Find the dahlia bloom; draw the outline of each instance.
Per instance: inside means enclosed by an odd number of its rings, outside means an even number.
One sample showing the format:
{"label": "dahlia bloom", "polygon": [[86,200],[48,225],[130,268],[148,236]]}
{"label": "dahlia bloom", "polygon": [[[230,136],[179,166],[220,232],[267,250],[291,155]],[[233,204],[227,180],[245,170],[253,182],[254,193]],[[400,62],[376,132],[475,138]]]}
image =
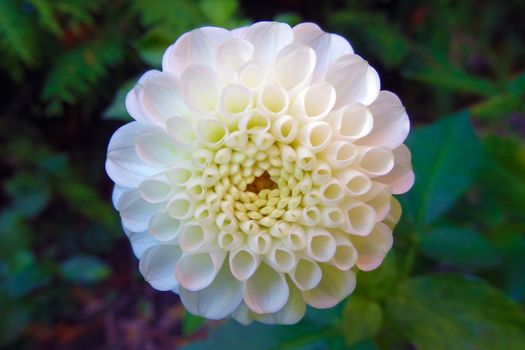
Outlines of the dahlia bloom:
{"label": "dahlia bloom", "polygon": [[323,32],[316,24],[304,23],[292,28],[283,23],[259,22],[250,26],[230,31],[221,28],[203,27],[184,34],[164,54],[161,71],[147,71],[127,96],[126,109],[135,120],[116,131],[108,146],[106,171],[115,184],[113,201],[136,256],[140,259],[139,270],[154,289],[179,293],[182,302],[190,312],[213,320],[231,316],[244,324],[254,320],[269,323],[292,324],[302,319],[307,304],[316,308],[330,308],[354,291],[356,269],[367,271],[377,268],[393,244],[392,231],[401,216],[400,204],[392,195],[406,192],[414,182],[409,150],[403,143],[409,131],[409,118],[396,94],[381,90],[377,72],[354,51],[343,37]]}

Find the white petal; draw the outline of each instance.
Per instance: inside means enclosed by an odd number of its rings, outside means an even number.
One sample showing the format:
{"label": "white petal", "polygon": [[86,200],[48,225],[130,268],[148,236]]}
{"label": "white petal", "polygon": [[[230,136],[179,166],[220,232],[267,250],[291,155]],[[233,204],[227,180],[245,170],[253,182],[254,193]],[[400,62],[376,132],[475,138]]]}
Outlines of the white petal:
{"label": "white petal", "polygon": [[234,81],[241,67],[247,62],[251,60],[254,52],[254,47],[250,42],[240,39],[230,39],[222,44],[217,50],[216,55],[218,72],[222,80],[229,83]]}
{"label": "white petal", "polygon": [[372,130],[369,135],[358,141],[359,144],[363,144],[377,146],[384,146],[393,149],[399,146],[406,138],[410,129],[410,122],[405,109],[398,97],[394,93],[387,91],[381,91],[376,99],[369,107],[374,119],[374,125]]}
{"label": "white petal", "polygon": [[139,190],[143,198],[147,201],[151,203],[159,203],[166,202],[174,190],[172,184],[167,176],[163,174],[160,174],[146,179],[139,184]]}
{"label": "white petal", "polygon": [[180,117],[174,117],[166,120],[166,128],[168,133],[171,137],[177,146],[186,148],[187,149],[192,149],[195,145],[197,140],[196,129],[196,125],[191,121],[187,119]]}
{"label": "white petal", "polygon": [[136,232],[129,231],[126,227],[123,227],[126,234],[130,242],[134,254],[139,260],[144,252],[149,248],[158,245],[163,243],[157,240],[148,233],[148,231]]}
{"label": "white petal", "polygon": [[260,62],[267,67],[272,64],[276,56],[281,49],[293,41],[293,31],[287,24],[275,22],[258,22],[247,28],[241,35],[241,37],[251,42],[255,49],[254,56]]}
{"label": "white petal", "polygon": [[184,97],[190,108],[204,116],[211,116],[218,110],[220,97],[221,84],[217,75],[214,71],[207,67],[203,66],[191,66],[181,75],[180,82],[181,90]]}
{"label": "white petal", "polygon": [[181,153],[177,151],[176,146],[166,132],[160,129],[156,129],[148,132],[143,133],[135,137],[135,149],[138,156],[146,163],[153,166],[162,167],[166,167],[171,165],[181,158]]}
{"label": "white petal", "polygon": [[107,159],[105,165],[106,171],[109,177],[118,185],[129,188],[136,188],[142,180],[150,176],[161,172],[162,168],[155,166],[151,166],[145,163],[138,157],[135,149],[134,140],[136,136],[155,130],[155,128],[138,122],[131,122],[118,129],[113,135],[109,143],[108,148]]}
{"label": "white petal", "polygon": [[339,108],[349,104],[358,103],[369,105],[377,98],[380,88],[380,81],[377,72],[364,60],[359,55],[349,54],[343,56],[335,62],[329,69],[326,76],[326,80],[335,88],[337,96],[337,100],[334,108]]}
{"label": "white petal", "polygon": [[316,59],[314,50],[306,45],[298,44],[290,44],[282,49],[277,56],[274,68],[275,79],[288,91],[306,86],[310,81],[315,65]]}
{"label": "white petal", "polygon": [[181,254],[180,249],[175,245],[169,245],[158,245],[148,248],[141,257],[139,264],[139,270],[147,282],[151,284],[152,287],[158,290],[165,291],[170,290],[176,287],[177,283],[174,272],[176,264]]}
{"label": "white petal", "polygon": [[352,293],[355,288],[356,282],[355,275],[352,270],[342,271],[336,267],[324,264],[321,264],[322,276],[321,282],[314,288],[303,292],[304,299],[310,306],[323,309],[332,307]]}
{"label": "white petal", "polygon": [[132,231],[138,232],[146,230],[148,228],[148,224],[151,217],[162,209],[163,205],[159,204],[153,204],[148,202],[143,199],[138,190],[130,190],[123,193],[118,202],[117,208],[120,213],[122,220],[124,226]]}
{"label": "white petal", "polygon": [[131,116],[134,120],[144,123],[150,123],[150,122],[142,110],[139,103],[139,97],[138,95],[141,88],[136,86],[126,94],[125,105],[127,111]]}
{"label": "white petal", "polygon": [[235,311],[243,300],[242,284],[235,279],[230,273],[228,265],[224,264],[221,270],[218,274],[213,282],[207,287],[198,291],[190,291],[182,287],[180,288],[179,292],[183,305],[192,313],[210,319],[220,319],[226,317]]}
{"label": "white petal", "polygon": [[317,62],[314,74],[314,80],[316,81],[324,77],[325,72],[331,63],[333,62],[343,55],[354,53],[351,46],[346,39],[336,34],[326,33],[319,28],[319,26],[313,23],[301,23],[294,27],[293,29],[295,41],[308,45],[314,49],[317,57]]}
{"label": "white petal", "polygon": [[160,241],[169,241],[174,239],[178,236],[180,227],[182,222],[172,217],[166,212],[161,212],[151,217],[149,224],[149,233],[154,237]]}
{"label": "white petal", "polygon": [[179,76],[188,66],[196,64],[215,68],[215,53],[218,47],[227,40],[231,38],[230,32],[224,29],[215,27],[202,27],[182,35],[173,45],[168,48],[163,57],[162,67],[164,71],[174,73]]}
{"label": "white petal", "polygon": [[402,144],[393,150],[395,165],[391,172],[386,175],[375,178],[374,180],[387,184],[390,188],[393,194],[402,194],[408,191],[413,185],[415,180],[415,176],[412,170],[411,159],[411,154],[408,148],[403,144]]}
{"label": "white petal", "polygon": [[184,254],[179,261],[175,269],[175,275],[180,285],[188,290],[195,291],[201,290],[209,286],[213,282],[223,263],[225,255],[224,251],[216,251],[218,252],[191,254]]}
{"label": "white petal", "polygon": [[142,83],[138,96],[141,109],[146,116],[151,122],[160,126],[164,126],[167,119],[176,116],[186,116],[190,113],[180,93],[176,76],[170,73],[154,71],[154,73],[150,74]]}
{"label": "white petal", "polygon": [[393,243],[393,238],[391,229],[383,223],[378,223],[369,235],[363,237],[353,236],[351,239],[354,246],[358,252],[358,258],[356,264],[362,271],[369,271],[374,269],[379,266],[388,252],[391,248]]}
{"label": "white petal", "polygon": [[129,189],[118,185],[115,185],[112,192],[112,203],[115,208],[117,208],[118,202],[120,198],[121,195]]}
{"label": "white petal", "polygon": [[306,309],[306,304],[300,291],[295,287],[293,283],[288,283],[290,294],[287,302],[283,308],[279,311],[275,313],[267,314],[257,315],[256,314],[254,318],[258,321],[269,324],[280,324],[291,325],[296,323],[300,321],[303,317],[305,313]]}
{"label": "white petal", "polygon": [[253,311],[260,314],[278,312],[286,303],[289,296],[289,288],[282,274],[277,272],[267,265],[262,263],[254,274],[246,283],[244,289],[244,300],[247,306]]}

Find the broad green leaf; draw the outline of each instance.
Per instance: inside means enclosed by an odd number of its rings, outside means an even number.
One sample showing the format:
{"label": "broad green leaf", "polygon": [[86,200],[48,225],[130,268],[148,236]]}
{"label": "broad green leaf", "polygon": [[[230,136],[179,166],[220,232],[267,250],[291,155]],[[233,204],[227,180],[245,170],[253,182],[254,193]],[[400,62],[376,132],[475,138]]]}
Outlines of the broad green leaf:
{"label": "broad green leaf", "polygon": [[0,289],[0,345],[6,345],[10,343],[20,336],[30,319],[31,315],[28,306],[23,303],[11,299]]}
{"label": "broad green leaf", "polygon": [[118,90],[113,100],[109,106],[105,109],[103,113],[104,119],[113,120],[132,121],[131,117],[128,113],[125,106],[125,101],[127,93],[131,90],[138,80],[139,79],[131,79],[123,84]]}
{"label": "broad green leaf", "polygon": [[441,119],[434,123],[427,126],[416,128],[406,142],[412,153],[412,158],[416,179],[414,187],[402,198],[406,214],[410,216],[419,229],[426,224],[431,223],[452,206],[457,199],[470,185],[481,163],[483,152],[469,120],[468,112],[461,112]]}
{"label": "broad green leaf", "polygon": [[421,247],[423,254],[444,263],[462,268],[473,269],[480,269],[490,267],[497,265],[501,262],[501,257],[497,249],[491,243],[488,239],[472,229],[452,227],[442,227],[421,234]]}
{"label": "broad green leaf", "polygon": [[184,315],[182,323],[182,330],[184,335],[187,336],[191,335],[197,331],[205,322],[206,320],[203,318],[192,314],[188,312],[185,312]]}
{"label": "broad green leaf", "polygon": [[12,298],[18,298],[22,297],[37,289],[49,284],[53,275],[53,270],[49,263],[36,260],[31,252],[24,250],[18,250],[9,263],[8,270],[5,278],[6,280],[6,289]]}
{"label": "broad green leaf", "polygon": [[453,91],[473,93],[490,96],[498,93],[499,91],[495,84],[489,80],[471,75],[460,69],[451,67],[441,67],[436,70],[428,70],[410,74],[406,74],[407,78],[438,87],[449,89]]}
{"label": "broad green leaf", "polygon": [[391,294],[392,290],[401,276],[401,263],[395,251],[388,252],[388,254],[382,264],[376,270],[365,272],[359,270],[357,277],[358,282],[356,288],[356,290],[354,294],[363,296],[374,299],[381,299]]}
{"label": "broad green leaf", "polygon": [[508,350],[522,350],[525,344],[525,314],[519,305],[509,299],[502,293],[480,280],[452,274],[439,274],[422,276],[409,280],[401,285],[395,295],[387,301],[387,315],[395,325],[417,349],[432,350],[468,349],[485,350],[503,349]]}
{"label": "broad green leaf", "polygon": [[291,326],[267,325],[255,322],[247,326],[231,321],[215,329],[211,329],[206,340],[191,343],[181,348],[181,350],[200,350],[217,349],[240,350],[248,349],[253,350],[266,350],[275,349],[298,350],[315,349],[317,350],[326,349],[326,341],[331,337],[340,335],[339,330],[332,328],[324,328],[315,323],[303,320],[299,324]]}
{"label": "broad green leaf", "polygon": [[230,24],[231,20],[235,18],[235,15],[238,9],[238,0],[200,0],[200,7],[205,16],[210,20],[212,25],[226,27]]}
{"label": "broad green leaf", "polygon": [[110,268],[102,261],[94,256],[80,255],[71,258],[61,264],[60,269],[61,276],[68,281],[82,283],[87,283],[87,284],[101,281],[107,278],[110,274]]}
{"label": "broad green leaf", "polygon": [[285,12],[277,14],[274,18],[274,20],[278,22],[286,23],[291,26],[294,26],[300,23],[301,23],[301,16],[298,14],[294,12]]}
{"label": "broad green leaf", "polygon": [[362,341],[373,338],[381,328],[383,320],[383,315],[381,307],[377,302],[358,296],[351,296],[345,306],[343,313],[343,317],[342,326],[346,344],[349,345],[354,345]]}
{"label": "broad green leaf", "polygon": [[37,215],[45,208],[50,197],[50,186],[45,179],[39,174],[20,173],[15,177],[10,180],[7,184],[7,190],[13,201],[12,208],[24,216],[29,217],[33,217]]}

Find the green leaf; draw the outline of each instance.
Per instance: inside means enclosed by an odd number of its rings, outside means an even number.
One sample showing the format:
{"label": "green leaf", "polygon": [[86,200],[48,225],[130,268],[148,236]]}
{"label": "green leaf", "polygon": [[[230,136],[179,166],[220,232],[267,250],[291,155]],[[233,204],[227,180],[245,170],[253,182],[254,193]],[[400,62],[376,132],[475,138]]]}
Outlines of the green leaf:
{"label": "green leaf", "polygon": [[286,23],[291,26],[294,26],[300,23],[301,23],[301,16],[298,14],[294,12],[285,12],[277,14],[274,18],[274,20],[278,22]]}
{"label": "green leaf", "polygon": [[51,281],[53,271],[52,267],[47,263],[38,262],[30,252],[25,250],[18,250],[14,255],[9,264],[8,274],[6,276],[6,289],[12,298],[19,298],[25,296],[33,291],[46,285]]}
{"label": "green leaf", "polygon": [[490,80],[468,74],[467,72],[455,67],[450,67],[442,66],[434,70],[426,70],[421,72],[406,74],[407,78],[428,84],[458,92],[475,93],[481,95],[491,96],[499,93],[498,88]]}
{"label": "green leaf", "polygon": [[127,93],[132,89],[138,80],[139,79],[131,79],[121,85],[116,94],[112,102],[106,109],[103,113],[104,119],[111,120],[119,120],[128,122],[132,120],[131,116],[128,113],[125,106],[125,101]]}
{"label": "green leaf", "polygon": [[359,270],[357,278],[359,282],[357,283],[356,290],[354,294],[361,295],[374,299],[381,299],[391,294],[392,290],[401,276],[401,264],[396,251],[391,251],[386,257],[382,264],[376,270],[365,272]]}
{"label": "green leaf", "polygon": [[499,252],[491,243],[488,239],[472,229],[452,227],[442,227],[430,231],[421,235],[421,249],[424,254],[443,263],[463,268],[472,269],[480,269],[490,267],[497,265],[502,261]]}
{"label": "green leaf", "polygon": [[188,312],[185,312],[184,315],[182,323],[182,330],[184,335],[187,336],[191,335],[197,331],[205,322],[206,320],[203,318],[192,314]]}
{"label": "green leaf", "polygon": [[234,17],[238,9],[238,0],[200,0],[200,7],[205,16],[210,20],[212,25],[227,27],[230,22]]}
{"label": "green leaf", "polygon": [[248,348],[252,350],[287,349],[285,350],[312,349],[324,349],[327,347],[321,345],[330,337],[339,335],[339,330],[321,327],[315,323],[303,320],[299,324],[291,326],[266,325],[259,323],[253,323],[247,326],[231,321],[218,328],[211,330],[206,340],[191,343],[181,348],[181,350],[199,350],[216,349],[243,350]]}
{"label": "green leaf", "polygon": [[464,349],[491,350],[497,349],[514,350],[522,350],[525,343],[525,315],[520,306],[509,299],[502,293],[482,281],[452,274],[440,274],[423,276],[407,281],[400,286],[397,292],[387,303],[387,315],[396,326],[414,345],[417,349],[434,350]]}
{"label": "green leaf", "polygon": [[471,125],[468,113],[464,112],[459,113],[443,118],[434,123],[427,126],[416,128],[407,140],[407,144],[412,153],[412,158],[416,179],[414,187],[402,198],[406,214],[411,217],[419,230],[423,226],[432,222],[452,206],[458,198],[470,185],[481,163],[483,156],[482,149]]}
{"label": "green leaf", "polygon": [[71,258],[61,264],[60,269],[61,276],[66,280],[71,282],[84,283],[88,284],[101,281],[107,278],[110,274],[110,268],[102,261],[94,256],[80,255]]}
{"label": "green leaf", "polygon": [[10,180],[7,184],[7,191],[14,201],[12,205],[13,209],[26,217],[33,217],[39,214],[46,206],[50,198],[50,186],[44,178],[38,174],[21,173]]}
{"label": "green leaf", "polygon": [[381,328],[383,320],[383,316],[381,307],[378,303],[359,296],[351,296],[345,306],[343,313],[343,319],[342,326],[346,344],[349,345],[354,345],[362,341],[373,338]]}
{"label": "green leaf", "polygon": [[0,345],[6,345],[10,343],[20,336],[30,319],[31,315],[28,306],[15,300],[10,300],[0,289]]}

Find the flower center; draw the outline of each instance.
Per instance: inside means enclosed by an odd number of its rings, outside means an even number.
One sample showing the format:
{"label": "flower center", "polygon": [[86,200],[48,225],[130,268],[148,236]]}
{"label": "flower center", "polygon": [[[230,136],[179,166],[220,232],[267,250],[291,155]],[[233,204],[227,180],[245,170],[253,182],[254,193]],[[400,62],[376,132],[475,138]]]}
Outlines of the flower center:
{"label": "flower center", "polygon": [[267,172],[265,172],[260,176],[255,178],[253,182],[247,185],[246,190],[247,191],[252,192],[258,195],[261,191],[266,189],[271,190],[276,188],[276,184],[272,180],[270,176]]}

